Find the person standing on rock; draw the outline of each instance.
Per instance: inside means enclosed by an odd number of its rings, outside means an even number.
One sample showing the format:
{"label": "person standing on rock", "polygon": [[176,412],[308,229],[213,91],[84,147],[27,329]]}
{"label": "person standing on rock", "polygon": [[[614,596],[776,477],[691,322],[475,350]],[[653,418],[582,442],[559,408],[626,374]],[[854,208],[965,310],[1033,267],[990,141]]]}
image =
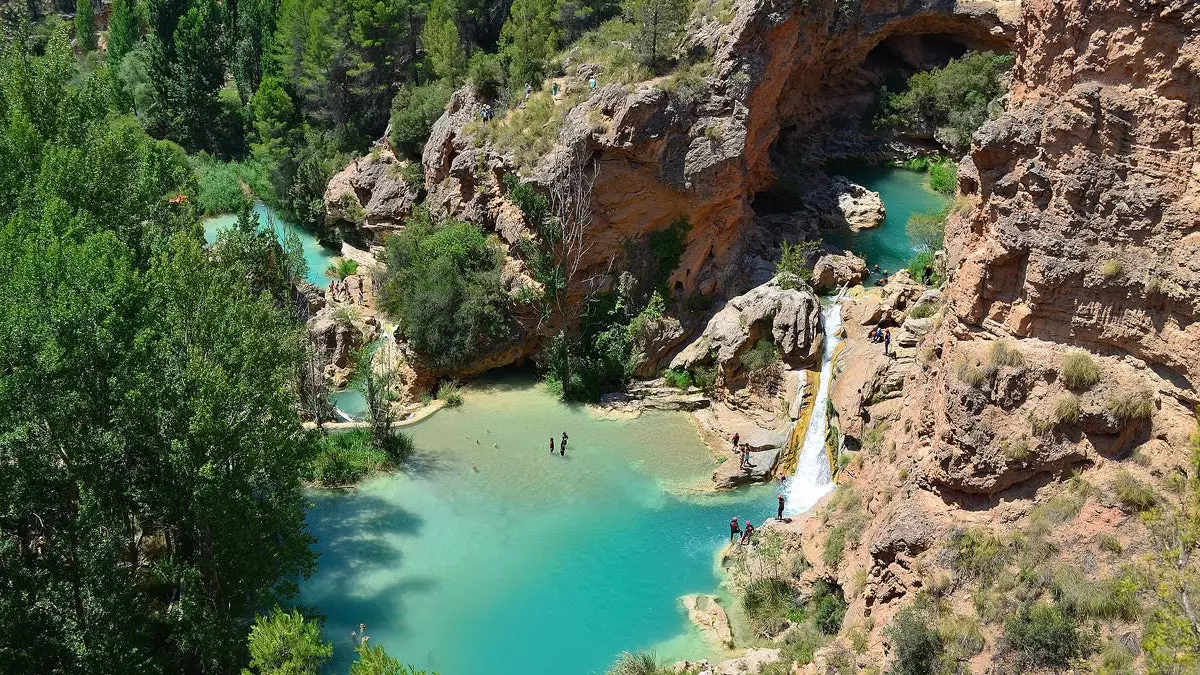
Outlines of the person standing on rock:
{"label": "person standing on rock", "polygon": [[924,267],[922,275],[922,283],[925,285],[930,285],[933,273],[933,269],[931,265],[927,264]]}
{"label": "person standing on rock", "polygon": [[567,433],[564,431],[562,434],[560,445],[560,456],[565,457],[565,449],[567,445],[568,437]]}
{"label": "person standing on rock", "polygon": [[740,468],[745,469],[751,469],[750,454],[750,450],[748,445],[744,445],[742,449]]}
{"label": "person standing on rock", "polygon": [[738,452],[740,438],[740,434],[735,432],[732,438],[732,446],[735,453]]}
{"label": "person standing on rock", "polygon": [[890,349],[890,340],[891,342],[890,328],[885,330],[883,339],[884,347],[884,352],[885,356],[891,356]]}
{"label": "person standing on rock", "polygon": [[777,499],[778,503],[777,510],[777,520],[783,520],[783,514],[786,498],[782,492],[777,494]]}
{"label": "person standing on rock", "polygon": [[730,521],[729,525],[730,527],[730,541],[733,541],[741,535],[741,530],[739,524],[739,518],[735,515]]}

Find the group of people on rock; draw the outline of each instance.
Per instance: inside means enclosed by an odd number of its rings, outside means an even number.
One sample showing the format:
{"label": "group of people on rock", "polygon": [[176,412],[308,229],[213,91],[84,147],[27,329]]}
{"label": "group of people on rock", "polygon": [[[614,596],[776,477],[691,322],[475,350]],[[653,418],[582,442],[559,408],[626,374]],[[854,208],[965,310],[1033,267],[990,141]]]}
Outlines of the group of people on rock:
{"label": "group of people on rock", "polygon": [[[734,516],[730,521],[730,542],[737,541],[737,545],[745,546],[751,543],[755,528],[751,521],[746,520],[744,529],[739,526],[739,516]],[[786,501],[785,495],[782,492],[777,495],[777,520],[783,521],[784,517],[783,513]]]}
{"label": "group of people on rock", "polygon": [[[561,437],[561,441],[559,445],[560,455],[561,456],[565,457],[565,451],[568,441],[568,434],[564,431]],[[553,436],[549,440],[549,450],[551,455],[553,455],[555,450],[555,440]]]}
{"label": "group of people on rock", "polygon": [[337,280],[331,280],[328,288],[328,292],[332,301],[339,302],[346,302],[350,304],[365,304],[364,285],[363,279],[360,275],[357,280],[357,294],[352,293],[350,284],[346,279]]}
{"label": "group of people on rock", "polygon": [[891,339],[890,328],[882,328],[877,326],[869,332],[868,339],[873,343],[882,343],[884,346],[884,356],[891,356],[890,347]]}

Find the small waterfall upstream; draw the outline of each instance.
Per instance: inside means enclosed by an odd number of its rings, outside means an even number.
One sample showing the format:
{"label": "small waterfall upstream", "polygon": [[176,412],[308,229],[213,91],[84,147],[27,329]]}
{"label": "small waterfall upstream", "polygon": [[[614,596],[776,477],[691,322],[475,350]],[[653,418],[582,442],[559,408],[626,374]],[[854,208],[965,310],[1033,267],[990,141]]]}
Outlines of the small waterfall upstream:
{"label": "small waterfall upstream", "polygon": [[827,410],[829,391],[833,373],[833,357],[842,340],[837,335],[841,329],[841,292],[822,313],[825,337],[820,373],[809,423],[804,435],[795,472],[788,480],[786,499],[786,514],[793,515],[806,512],[823,496],[833,489],[832,473],[825,447],[828,419]]}

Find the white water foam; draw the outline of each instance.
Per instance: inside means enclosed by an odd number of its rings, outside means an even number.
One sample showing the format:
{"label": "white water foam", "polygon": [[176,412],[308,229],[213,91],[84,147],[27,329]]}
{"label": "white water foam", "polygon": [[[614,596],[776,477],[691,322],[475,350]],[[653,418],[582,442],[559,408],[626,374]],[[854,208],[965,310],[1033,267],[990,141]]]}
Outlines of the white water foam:
{"label": "white water foam", "polygon": [[804,436],[795,474],[788,479],[785,510],[787,515],[794,515],[806,512],[822,497],[834,489],[832,474],[825,448],[825,443],[828,424],[827,407],[833,368],[833,356],[841,340],[838,336],[842,324],[840,294],[829,307],[823,311],[823,320],[825,337],[821,368],[811,417]]}

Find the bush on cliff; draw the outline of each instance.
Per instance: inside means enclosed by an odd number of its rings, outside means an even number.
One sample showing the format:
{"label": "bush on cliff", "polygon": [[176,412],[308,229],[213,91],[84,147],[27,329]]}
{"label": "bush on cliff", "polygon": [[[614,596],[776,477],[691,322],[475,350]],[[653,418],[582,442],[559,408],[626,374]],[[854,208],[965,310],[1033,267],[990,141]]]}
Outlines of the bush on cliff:
{"label": "bush on cliff", "polygon": [[387,273],[381,292],[381,305],[385,312],[398,323],[402,334],[419,354],[435,366],[446,369],[461,367],[486,350],[495,347],[511,337],[511,321],[505,309],[506,297],[499,281],[505,254],[476,225],[455,221],[436,222],[422,209],[407,220],[405,229],[387,240]]}
{"label": "bush on cliff", "polygon": [[882,111],[876,122],[878,126],[899,131],[911,131],[931,135],[942,145],[959,156],[969,149],[973,134],[982,124],[997,113],[998,101],[1006,90],[1005,75],[1013,60],[1011,55],[983,52],[969,54],[951,61],[945,67],[913,74],[903,92],[884,92]]}
{"label": "bush on cliff", "polygon": [[421,86],[403,87],[396,95],[392,104],[390,120],[390,141],[398,153],[415,161],[419,161],[425,143],[428,138],[433,124],[443,113],[452,92],[450,85],[443,81],[437,81]]}
{"label": "bush on cliff", "polygon": [[1067,668],[1073,659],[1088,655],[1092,649],[1092,637],[1080,631],[1075,621],[1058,606],[1040,602],[1022,608],[1020,612],[1005,622],[1004,638],[1008,649],[1019,666],[1029,668]]}

